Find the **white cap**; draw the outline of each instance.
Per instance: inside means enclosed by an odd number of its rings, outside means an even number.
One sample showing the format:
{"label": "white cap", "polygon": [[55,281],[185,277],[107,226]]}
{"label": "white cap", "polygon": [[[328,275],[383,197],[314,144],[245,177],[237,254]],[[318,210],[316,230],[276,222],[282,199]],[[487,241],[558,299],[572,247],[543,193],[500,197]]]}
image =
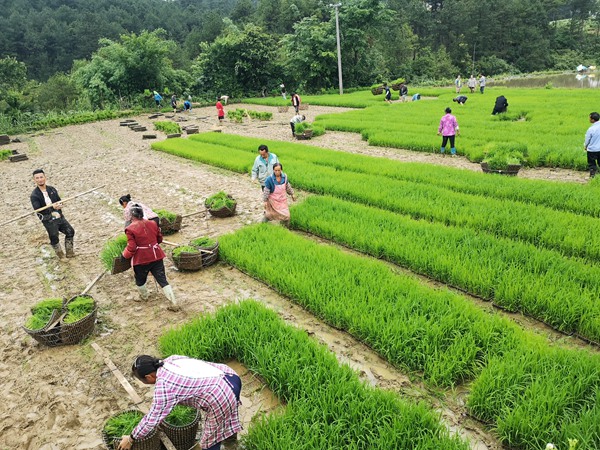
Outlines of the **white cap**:
{"label": "white cap", "polygon": [[546,446],[546,450],[555,450],[556,448],[553,443],[548,443]]}

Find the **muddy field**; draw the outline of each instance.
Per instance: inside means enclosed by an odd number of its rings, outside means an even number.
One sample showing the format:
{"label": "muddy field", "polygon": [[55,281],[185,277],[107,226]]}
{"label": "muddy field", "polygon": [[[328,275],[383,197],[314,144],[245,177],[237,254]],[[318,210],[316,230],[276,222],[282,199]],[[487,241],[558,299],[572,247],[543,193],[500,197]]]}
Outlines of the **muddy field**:
{"label": "muddy field", "polygon": [[[181,273],[166,259],[167,274],[182,308],[180,312],[167,311],[167,301],[155,287],[149,301],[139,303],[131,271],[117,275],[106,275],[89,291],[99,304],[99,319],[93,337],[84,345],[50,348],[40,346],[21,329],[31,305],[46,297],[69,297],[79,294],[103,270],[97,255],[105,241],[123,230],[122,210],[116,199],[127,193],[150,206],[186,214],[202,210],[204,198],[222,189],[238,199],[237,216],[220,220],[200,214],[185,218],[181,232],[167,238],[178,243],[200,236],[216,237],[260,220],[263,212],[259,188],[246,177],[148,150],[151,141],[111,120],[18,137],[23,142],[8,146],[28,155],[30,160],[16,163],[0,162],[2,185],[0,213],[3,221],[30,211],[29,195],[34,186],[30,174],[36,167],[45,169],[49,184],[57,188],[63,199],[98,186],[105,186],[65,204],[65,215],[76,231],[75,244],[76,258],[58,260],[49,245],[45,229],[33,215],[2,227],[0,302],[0,399],[0,449],[103,449],[100,430],[108,417],[132,405],[123,388],[88,343],[97,342],[126,376],[134,356],[141,353],[156,354],[156,341],[166,327],[183,323],[200,313],[208,313],[225,304],[248,298],[257,298],[280,313],[285,320],[306,331],[334,351],[340,360],[356,368],[367,382],[414,399],[423,399],[440,411],[447,426],[472,440],[472,449],[500,448],[491,435],[465,415],[464,392],[460,391],[444,396],[415,383],[351,337],[329,327],[258,282],[221,263],[201,272]],[[328,133],[306,144],[408,161],[420,161],[478,170],[478,166],[461,159],[367,146],[358,134]],[[244,377],[241,413],[246,431],[253,416],[282,407],[261,381],[233,360],[230,364]],[[288,113],[277,113],[275,108],[251,107],[256,110],[275,111],[273,122],[236,125],[226,122],[221,128],[223,132],[291,141]],[[194,109],[182,124],[196,123],[202,132],[217,128],[214,108]],[[523,176],[584,182],[585,174],[561,170],[525,170]],[[132,380],[133,387],[150,402],[151,389]],[[309,107],[308,120],[319,114],[343,109]],[[555,339],[551,332],[521,319],[526,324]],[[152,129],[151,121],[145,115],[137,120]]]}

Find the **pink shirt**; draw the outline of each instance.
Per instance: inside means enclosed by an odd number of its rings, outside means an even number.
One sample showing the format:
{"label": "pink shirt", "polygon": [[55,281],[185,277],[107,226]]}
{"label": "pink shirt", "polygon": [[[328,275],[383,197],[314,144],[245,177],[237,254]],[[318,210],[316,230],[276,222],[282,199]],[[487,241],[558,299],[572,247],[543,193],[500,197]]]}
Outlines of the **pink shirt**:
{"label": "pink shirt", "polygon": [[442,117],[439,127],[438,132],[445,136],[454,136],[459,127],[458,126],[456,118],[451,114],[448,113]]}

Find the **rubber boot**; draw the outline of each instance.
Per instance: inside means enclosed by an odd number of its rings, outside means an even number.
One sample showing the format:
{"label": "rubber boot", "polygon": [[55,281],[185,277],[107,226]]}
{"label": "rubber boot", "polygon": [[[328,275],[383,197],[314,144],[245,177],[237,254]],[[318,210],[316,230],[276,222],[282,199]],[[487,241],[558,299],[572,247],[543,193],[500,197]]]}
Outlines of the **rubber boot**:
{"label": "rubber boot", "polygon": [[65,257],[65,253],[64,253],[60,243],[59,244],[53,245],[52,246],[57,256],[61,259]]}
{"label": "rubber boot", "polygon": [[139,290],[140,299],[143,300],[147,300],[149,296],[149,294],[146,283],[145,284],[141,286],[137,286],[138,292]]}
{"label": "rubber boot", "polygon": [[445,147],[441,147],[440,152],[442,154],[446,153],[445,152]]}
{"label": "rubber boot", "polygon": [[171,285],[167,285],[162,288],[163,292],[167,299],[171,301],[172,305],[167,308],[172,311],[177,311],[180,309],[176,301],[174,291],[173,293],[172,287]]}
{"label": "rubber boot", "polygon": [[456,156],[456,150],[453,146],[453,148],[451,148],[451,154],[452,156]]}
{"label": "rubber boot", "polygon": [[74,244],[73,239],[65,239],[65,244],[66,256],[67,258],[71,258],[75,256],[74,251]]}

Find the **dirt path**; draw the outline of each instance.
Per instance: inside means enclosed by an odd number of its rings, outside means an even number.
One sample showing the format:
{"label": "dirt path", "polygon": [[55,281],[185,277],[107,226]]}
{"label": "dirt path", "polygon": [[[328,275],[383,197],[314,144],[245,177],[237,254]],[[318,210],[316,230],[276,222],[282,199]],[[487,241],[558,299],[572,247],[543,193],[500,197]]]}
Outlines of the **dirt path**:
{"label": "dirt path", "polygon": [[[65,207],[65,215],[76,230],[76,259],[58,261],[49,247],[45,230],[35,217],[31,216],[3,228],[1,254],[3,266],[0,288],[0,375],[3,380],[0,390],[0,448],[39,450],[103,448],[99,430],[107,418],[131,405],[121,387],[89,345],[47,348],[38,345],[21,329],[31,305],[44,298],[55,296],[71,297],[81,292],[90,281],[103,270],[97,255],[105,241],[122,230],[122,211],[116,199],[127,193],[153,207],[188,213],[202,209],[204,197],[223,189],[238,199],[237,216],[225,220],[197,215],[184,219],[182,231],[168,239],[180,243],[201,235],[218,236],[260,219],[262,210],[259,192],[247,177],[193,163],[169,155],[148,151],[149,141],[143,141],[140,134],[119,126],[118,121],[107,121],[60,129],[21,138],[24,142],[10,146],[29,155],[29,161],[16,163],[0,162],[0,171],[4,185],[0,200],[0,217],[7,219],[28,212],[32,169],[43,167],[49,182],[65,197],[105,184],[103,189],[70,202]],[[245,298],[257,298],[277,310],[285,319],[312,334],[337,354],[339,359],[352,365],[371,383],[430,403],[441,412],[448,427],[470,438],[477,449],[500,448],[491,436],[466,418],[461,394],[436,395],[391,367],[366,347],[345,334],[330,328],[260,283],[222,264],[201,272],[180,274],[167,260],[167,275],[183,308],[179,313],[166,311],[167,301],[156,291],[146,303],[135,302],[137,295],[130,272],[102,278],[90,292],[100,305],[99,320],[93,340],[107,350],[118,367],[126,374],[134,356],[141,353],[156,353],[156,341],[166,327],[183,323],[199,313],[212,312],[222,305]],[[398,150],[369,147],[356,134],[328,133],[310,144],[402,160],[423,160],[434,158],[439,163],[473,167],[459,158],[453,160]],[[243,408],[241,412],[246,428],[252,416],[261,411],[269,412],[277,407],[277,400],[237,363],[231,363],[244,374]],[[275,112],[274,121],[268,124],[248,125],[225,124],[222,131],[275,139],[290,139],[289,114]],[[213,108],[193,110],[192,122],[207,131],[215,126]],[[339,109],[310,107],[308,117]],[[135,383],[136,390],[150,400],[152,391]],[[566,174],[558,178],[577,180],[578,174]],[[151,128],[151,121],[143,117],[138,120]],[[275,110],[267,107],[251,107],[257,110]]]}

